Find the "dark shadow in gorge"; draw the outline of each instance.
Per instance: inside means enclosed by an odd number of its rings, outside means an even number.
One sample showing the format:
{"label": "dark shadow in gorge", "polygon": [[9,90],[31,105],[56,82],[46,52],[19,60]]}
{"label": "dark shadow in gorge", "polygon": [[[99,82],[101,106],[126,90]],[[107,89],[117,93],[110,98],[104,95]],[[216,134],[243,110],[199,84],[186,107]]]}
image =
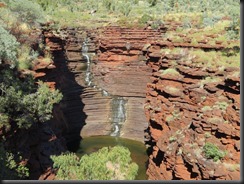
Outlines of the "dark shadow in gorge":
{"label": "dark shadow in gorge", "polygon": [[63,109],[64,114],[68,123],[68,129],[64,134],[64,136],[67,142],[67,147],[69,151],[75,152],[78,150],[80,143],[81,139],[80,132],[82,128],[85,124],[85,120],[87,116],[83,110],[84,108],[84,104],[81,100],[80,96],[83,92],[84,87],[79,85],[76,81],[75,78],[75,74],[70,71],[67,65],[67,61],[65,58],[63,53],[62,53],[58,55],[56,54],[54,55],[55,57],[54,61],[56,65],[58,65],[61,71],[58,73],[62,75],[62,80],[58,81],[61,83],[57,87],[59,88],[63,95],[63,102],[65,105]]}
{"label": "dark shadow in gorge", "polygon": [[49,71],[47,75],[48,77],[47,81],[56,81],[56,88],[60,90],[63,95],[63,98],[61,102],[61,111],[63,112],[65,120],[65,127],[62,131],[62,135],[63,135],[66,141],[66,145],[69,151],[76,152],[79,147],[81,139],[80,132],[82,128],[85,124],[85,120],[88,116],[83,112],[84,104],[81,100],[80,95],[83,93],[84,87],[78,84],[75,79],[75,74],[70,71],[68,67],[68,63],[65,57],[63,50],[58,50],[52,52],[54,63],[56,68]]}
{"label": "dark shadow in gorge", "polygon": [[[146,146],[147,147],[146,152],[148,156],[148,158],[149,158],[149,157],[152,153],[153,152],[153,148],[156,144],[156,143],[152,141],[151,132],[150,134],[150,129],[148,126],[144,131],[144,143]],[[149,159],[148,159],[147,160],[145,163],[145,167],[148,168],[149,163]]]}

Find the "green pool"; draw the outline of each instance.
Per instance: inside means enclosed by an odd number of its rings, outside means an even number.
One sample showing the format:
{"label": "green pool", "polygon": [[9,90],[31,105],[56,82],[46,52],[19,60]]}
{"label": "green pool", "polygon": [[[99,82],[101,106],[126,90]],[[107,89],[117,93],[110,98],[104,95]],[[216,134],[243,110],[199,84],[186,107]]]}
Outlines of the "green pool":
{"label": "green pool", "polygon": [[147,180],[146,170],[146,166],[148,158],[146,151],[146,148],[144,144],[140,142],[128,139],[120,138],[121,137],[103,136],[93,136],[95,137],[90,137],[82,139],[80,146],[76,153],[77,153],[78,156],[81,156],[85,154],[89,154],[93,152],[98,150],[103,147],[114,146],[119,145],[127,147],[130,150],[131,154],[132,160],[138,164],[139,168],[138,174],[136,178],[136,180]]}

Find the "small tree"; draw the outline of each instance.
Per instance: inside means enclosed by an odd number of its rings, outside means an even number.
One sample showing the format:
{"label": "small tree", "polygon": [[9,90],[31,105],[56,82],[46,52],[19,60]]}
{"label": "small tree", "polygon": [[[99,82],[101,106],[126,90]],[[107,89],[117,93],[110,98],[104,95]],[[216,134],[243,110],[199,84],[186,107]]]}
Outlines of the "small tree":
{"label": "small tree", "polygon": [[3,125],[8,127],[6,121],[13,122],[17,124],[19,128],[26,128],[24,129],[30,128],[32,124],[37,123],[42,123],[52,118],[52,113],[53,105],[61,100],[62,94],[57,90],[51,91],[44,83],[40,83],[37,91],[33,93],[25,94],[25,92],[17,88],[20,86],[8,86],[4,83],[0,83],[0,106],[1,120],[3,117],[5,121]]}
{"label": "small tree", "polygon": [[0,65],[5,63],[5,64],[7,63],[11,65],[13,68],[16,64],[17,58],[17,49],[19,45],[19,44],[14,36],[8,33],[7,29],[6,31],[0,24]]}

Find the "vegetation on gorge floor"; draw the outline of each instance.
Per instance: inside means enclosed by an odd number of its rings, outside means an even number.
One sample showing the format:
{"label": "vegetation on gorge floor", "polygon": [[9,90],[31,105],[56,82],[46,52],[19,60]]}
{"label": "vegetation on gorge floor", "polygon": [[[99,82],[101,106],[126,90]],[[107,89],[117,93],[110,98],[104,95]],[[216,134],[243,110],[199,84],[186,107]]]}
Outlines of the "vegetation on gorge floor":
{"label": "vegetation on gorge floor", "polygon": [[128,148],[121,146],[117,146],[113,147],[104,147],[96,152],[92,153],[89,155],[84,155],[79,159],[74,153],[70,153],[64,154],[57,156],[50,156],[54,162],[54,168],[58,168],[56,179],[59,180],[132,180],[136,177],[138,169],[138,165],[132,161],[130,156],[130,152]]}

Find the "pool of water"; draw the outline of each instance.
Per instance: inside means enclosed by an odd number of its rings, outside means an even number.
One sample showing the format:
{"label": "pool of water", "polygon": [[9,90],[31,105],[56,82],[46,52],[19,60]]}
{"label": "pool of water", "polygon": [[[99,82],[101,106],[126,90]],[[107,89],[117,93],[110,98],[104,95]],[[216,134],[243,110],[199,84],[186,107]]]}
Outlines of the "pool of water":
{"label": "pool of water", "polygon": [[82,139],[80,145],[80,146],[76,153],[79,157],[85,154],[89,154],[98,150],[103,147],[113,146],[120,145],[126,147],[130,150],[131,154],[132,160],[138,164],[139,168],[137,177],[134,179],[139,180],[147,180],[146,170],[146,166],[148,158],[146,151],[146,148],[144,144],[140,142],[128,139],[120,138],[121,137],[101,136],[93,136],[95,137],[90,137]]}

